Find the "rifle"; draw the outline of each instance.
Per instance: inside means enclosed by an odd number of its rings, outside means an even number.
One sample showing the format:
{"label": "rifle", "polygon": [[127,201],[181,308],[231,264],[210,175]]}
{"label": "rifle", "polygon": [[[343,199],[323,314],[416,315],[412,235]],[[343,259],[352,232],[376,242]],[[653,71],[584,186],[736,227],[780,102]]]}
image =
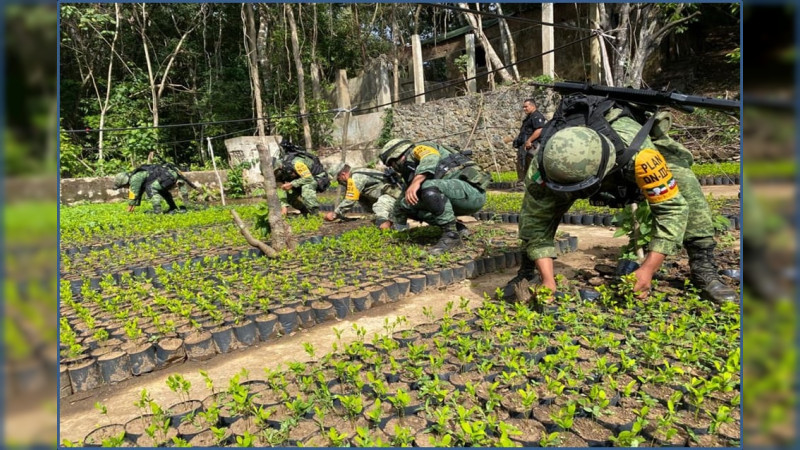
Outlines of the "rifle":
{"label": "rifle", "polygon": [[188,178],[184,176],[180,168],[177,167],[174,163],[164,160],[160,155],[156,154],[156,156],[160,163],[161,163],[169,168],[173,169],[177,174],[178,178],[182,180],[187,183],[187,185],[191,187],[196,190],[200,191],[199,187],[192,183]]}
{"label": "rifle", "polygon": [[693,112],[695,107],[699,107],[716,110],[730,114],[740,109],[742,103],[738,101],[688,95],[674,91],[625,88],[613,87],[585,83],[569,82],[555,82],[551,85],[533,82],[529,84],[545,87],[549,87],[562,94],[569,94],[579,92],[589,95],[602,96],[613,99],[632,103],[671,107],[689,113]]}

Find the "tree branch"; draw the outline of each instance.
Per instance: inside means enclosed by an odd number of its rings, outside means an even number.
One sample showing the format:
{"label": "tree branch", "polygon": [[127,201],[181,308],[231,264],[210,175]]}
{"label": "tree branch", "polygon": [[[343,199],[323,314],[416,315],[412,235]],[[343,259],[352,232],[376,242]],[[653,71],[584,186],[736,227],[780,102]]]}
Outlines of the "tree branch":
{"label": "tree branch", "polygon": [[249,230],[235,210],[231,209],[230,212],[237,227],[242,235],[250,245],[261,250],[268,258],[275,258],[278,253],[273,248],[261,241],[253,237],[249,231]]}

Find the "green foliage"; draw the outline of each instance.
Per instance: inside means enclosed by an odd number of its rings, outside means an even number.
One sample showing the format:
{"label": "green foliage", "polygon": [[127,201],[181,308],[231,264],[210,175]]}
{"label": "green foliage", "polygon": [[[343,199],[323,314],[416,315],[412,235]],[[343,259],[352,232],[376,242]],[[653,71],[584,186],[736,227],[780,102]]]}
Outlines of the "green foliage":
{"label": "green foliage", "polygon": [[227,180],[224,186],[226,196],[230,198],[240,198],[247,195],[247,187],[243,172],[253,167],[257,163],[256,159],[252,161],[241,161],[236,166],[227,171]]}
{"label": "green foliage", "polygon": [[380,135],[378,139],[375,144],[376,147],[381,148],[388,142],[393,138],[392,132],[393,122],[393,108],[388,108],[384,110],[382,118],[382,127]]}
{"label": "green foliage", "polygon": [[[648,203],[646,202],[640,202],[634,214],[631,205],[627,205],[625,208],[615,215],[614,222],[619,227],[613,237],[619,237],[624,235],[628,235],[629,241],[622,249],[622,253],[634,253],[636,248],[646,248],[647,244],[652,240],[655,230],[655,222]],[[634,225],[637,222],[639,227],[637,233],[634,233]]]}

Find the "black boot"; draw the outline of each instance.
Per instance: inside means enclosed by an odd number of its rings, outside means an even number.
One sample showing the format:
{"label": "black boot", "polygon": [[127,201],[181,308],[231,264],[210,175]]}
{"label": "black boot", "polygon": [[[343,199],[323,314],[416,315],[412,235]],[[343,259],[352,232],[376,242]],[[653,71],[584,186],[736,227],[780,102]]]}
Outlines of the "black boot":
{"label": "black boot", "polygon": [[456,230],[462,238],[466,238],[469,236],[470,232],[466,225],[462,222],[457,220],[456,225]]}
{"label": "black boot", "polygon": [[541,283],[541,278],[536,271],[534,261],[529,258],[526,252],[523,251],[521,264],[516,276],[507,283],[502,290],[503,299],[508,300],[516,300],[516,295],[515,288],[523,279],[528,281],[530,285]]}
{"label": "black boot", "polygon": [[435,256],[451,250],[463,244],[461,237],[456,228],[456,222],[452,222],[443,226],[442,225],[443,233],[439,241],[433,246],[429,252],[430,254]]}
{"label": "black boot", "polygon": [[739,298],[735,290],[729,287],[722,282],[718,275],[718,269],[713,254],[716,244],[712,238],[703,238],[692,241],[686,243],[686,247],[689,257],[689,261],[691,273],[690,279],[693,285],[700,290],[701,297],[714,303],[721,304],[727,302],[738,302]]}

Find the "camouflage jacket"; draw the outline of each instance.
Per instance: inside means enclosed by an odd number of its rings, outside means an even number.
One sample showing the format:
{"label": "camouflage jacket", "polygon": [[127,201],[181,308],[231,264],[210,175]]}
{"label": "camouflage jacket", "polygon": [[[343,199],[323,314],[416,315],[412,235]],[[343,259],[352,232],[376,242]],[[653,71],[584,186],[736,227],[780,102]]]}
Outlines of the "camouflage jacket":
{"label": "camouflage jacket", "polygon": [[[692,163],[691,154],[681,145],[664,134],[659,135],[657,131],[647,138],[636,155],[621,170],[622,177],[638,186],[649,203],[654,220],[654,235],[649,244],[649,250],[669,255],[677,253],[681,247],[689,212],[688,203],[678,188],[668,166],[674,164],[689,168]],[[566,213],[578,197],[567,193],[555,193],[542,183],[538,168],[538,159],[534,158],[525,177],[526,190],[521,213],[519,234],[530,257],[534,260],[547,257],[555,257],[554,237],[562,215]],[[619,110],[613,109],[605,116],[626,144],[633,140],[641,125],[629,117],[617,118]]]}
{"label": "camouflage jacket", "polygon": [[387,182],[384,173],[379,170],[363,168],[351,171],[350,176],[347,182],[347,188],[345,198],[335,209],[335,214],[340,217],[347,211],[351,209],[357,201],[365,201],[372,206],[382,195],[389,195],[395,198],[401,197],[401,192],[399,188]]}

